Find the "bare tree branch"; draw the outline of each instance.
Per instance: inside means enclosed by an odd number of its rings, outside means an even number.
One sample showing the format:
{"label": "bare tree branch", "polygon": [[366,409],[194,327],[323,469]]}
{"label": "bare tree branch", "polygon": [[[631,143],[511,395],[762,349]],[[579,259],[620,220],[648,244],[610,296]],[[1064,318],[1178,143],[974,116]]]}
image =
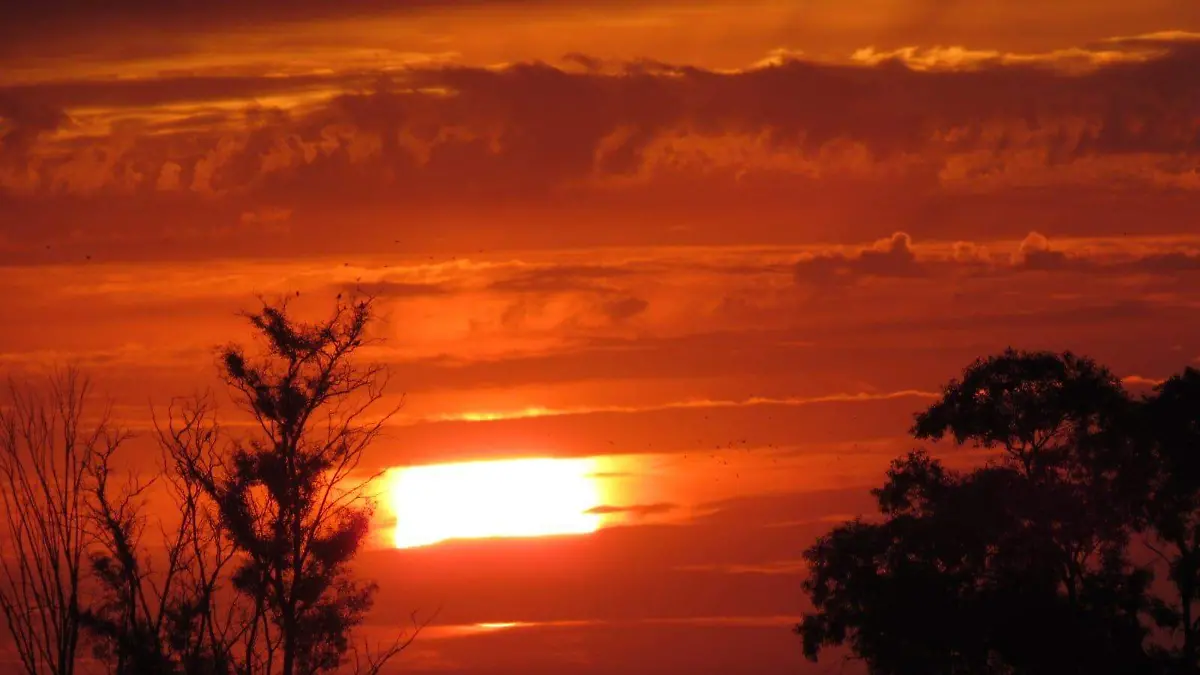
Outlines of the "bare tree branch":
{"label": "bare tree branch", "polygon": [[9,382],[4,402],[0,404],[0,490],[3,501],[4,554],[0,555],[0,610],[18,653],[23,671],[28,675],[69,675],[74,673],[80,637],[81,589],[85,553],[91,542],[86,501],[91,464],[95,456],[116,450],[127,438],[110,427],[106,410],[94,423],[84,421],[85,405],[90,389],[88,381],[76,370],[70,367],[47,378],[41,388]]}

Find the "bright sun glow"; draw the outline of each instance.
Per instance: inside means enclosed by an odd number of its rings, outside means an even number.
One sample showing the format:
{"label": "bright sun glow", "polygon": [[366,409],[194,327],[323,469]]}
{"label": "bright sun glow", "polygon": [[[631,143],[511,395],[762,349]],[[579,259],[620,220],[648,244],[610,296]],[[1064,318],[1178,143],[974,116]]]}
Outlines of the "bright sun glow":
{"label": "bright sun glow", "polygon": [[459,538],[527,537],[595,532],[600,526],[602,515],[587,511],[601,505],[601,494],[595,474],[595,460],[537,458],[420,466],[398,469],[393,473],[389,500],[397,521],[393,542],[397,548],[411,548]]}

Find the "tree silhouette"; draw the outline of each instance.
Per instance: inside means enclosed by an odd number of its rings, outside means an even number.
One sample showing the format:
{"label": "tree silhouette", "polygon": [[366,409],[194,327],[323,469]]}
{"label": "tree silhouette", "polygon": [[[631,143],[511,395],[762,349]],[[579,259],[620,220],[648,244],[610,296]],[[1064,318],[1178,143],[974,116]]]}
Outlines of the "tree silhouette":
{"label": "tree silhouette", "polygon": [[972,363],[913,424],[914,437],[937,441],[948,435],[958,444],[998,451],[985,467],[964,473],[951,471],[920,450],[894,462],[883,486],[875,491],[881,522],[852,521],[822,537],[805,554],[811,573],[803,586],[815,609],[797,626],[807,658],[815,660],[825,646],[847,644],[874,674],[1150,672],[1153,665],[1143,646],[1147,631],[1140,620],[1150,606],[1149,573],[1129,563],[1128,545],[1141,495],[1126,469],[1138,460],[1115,431],[1130,412],[1130,403],[1114,376],[1091,361],[1071,354],[1009,351]]}
{"label": "tree silhouette", "polygon": [[[206,400],[200,399],[173,413],[167,426],[157,428],[164,463],[158,476],[145,482],[135,479],[122,486],[113,485],[112,452],[99,453],[93,467],[92,517],[98,545],[90,556],[93,577],[98,581],[98,596],[83,612],[82,621],[93,639],[94,653],[116,675],[152,673],[159,675],[222,675],[234,672],[231,648],[238,630],[248,615],[233,601],[222,607],[217,596],[234,551],[216,510],[204,497],[202,482],[190,478],[199,466],[213,466],[218,453],[219,431]],[[148,544],[145,539],[147,516],[142,498],[156,483],[164,488],[179,518],[173,529],[160,525],[161,540]],[[161,549],[157,570],[151,551]]]}
{"label": "tree silhouette", "polygon": [[1163,602],[1155,616],[1159,625],[1181,635],[1181,644],[1174,660],[1177,673],[1195,673],[1200,671],[1200,618],[1197,614],[1197,603],[1200,599],[1200,371],[1189,368],[1157,387],[1153,395],[1144,402],[1139,422],[1134,432],[1137,441],[1145,444],[1148,451],[1150,490],[1144,505],[1149,547],[1166,564],[1168,577],[1175,591],[1173,599]]}
{"label": "tree silhouette", "polygon": [[84,417],[90,384],[73,368],[47,378],[44,388],[9,383],[7,400],[0,403],[0,491],[4,501],[2,571],[0,605],[23,670],[27,675],[68,675],[75,672],[80,635],[81,589],[87,573],[85,553],[91,541],[87,503],[90,469],[95,456],[115,450],[126,439],[109,425],[103,411],[91,423]]}
{"label": "tree silhouette", "polygon": [[[83,414],[88,383],[72,369],[48,381],[48,394],[13,384],[0,405],[0,474],[7,550],[0,557],[0,606],[26,675],[67,675],[75,672],[80,639],[87,638],[100,665],[115,675],[311,675],[345,668],[359,675],[374,675],[415,638],[421,627],[375,649],[353,645],[353,633],[371,606],[375,585],[354,579],[349,566],[364,542],[372,509],[368,486],[378,475],[359,471],[363,453],[397,409],[375,411],[386,378],[383,368],[356,364],[371,317],[371,299],[343,301],[340,295],[331,316],[313,324],[291,318],[283,301],[246,316],[261,339],[261,351],[252,355],[236,344],[220,350],[221,373],[255,426],[244,438],[220,428],[207,396],[172,404],[166,423],[155,423],[162,464],[150,479],[141,470],[122,480],[115,461],[127,436],[115,430],[103,415],[89,425]],[[172,508],[150,509],[150,494],[164,495]]]}
{"label": "tree silhouette", "polygon": [[[352,579],[347,568],[366,538],[371,507],[365,487],[373,476],[356,475],[364,450],[377,436],[394,409],[369,417],[381,397],[384,372],[379,366],[358,366],[352,358],[367,342],[366,330],[371,316],[371,300],[338,301],[330,318],[313,324],[291,318],[285,302],[267,304],[247,317],[261,338],[262,353],[252,356],[236,344],[221,350],[222,373],[246,412],[254,418],[256,433],[238,443],[220,467],[197,458],[189,461],[188,475],[218,507],[219,518],[238,554],[231,579],[235,590],[252,604],[251,618],[241,638],[242,673],[305,675],[337,669],[352,649],[351,634],[370,607],[375,586]],[[399,640],[369,660],[366,669],[373,672],[407,643]]]}

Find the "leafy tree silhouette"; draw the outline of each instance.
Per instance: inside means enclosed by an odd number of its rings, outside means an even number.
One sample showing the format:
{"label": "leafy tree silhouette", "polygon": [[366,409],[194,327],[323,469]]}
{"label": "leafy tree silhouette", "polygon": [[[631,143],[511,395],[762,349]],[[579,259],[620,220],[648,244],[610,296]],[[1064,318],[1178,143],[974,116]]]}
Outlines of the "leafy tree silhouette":
{"label": "leafy tree silhouette", "polygon": [[1148,461],[1144,464],[1149,491],[1143,504],[1148,546],[1166,565],[1168,578],[1174,589],[1174,597],[1157,604],[1155,616],[1158,625],[1178,634],[1182,640],[1176,653],[1170,655],[1175,673],[1200,673],[1200,619],[1197,615],[1197,603],[1200,599],[1200,371],[1189,368],[1162,383],[1143,403],[1137,425],[1131,435],[1147,452],[1142,455]]}
{"label": "leafy tree silhouette", "polygon": [[308,675],[342,668],[353,654],[353,672],[372,675],[416,637],[413,632],[380,649],[361,652],[351,644],[352,633],[370,607],[375,586],[351,578],[349,565],[365,539],[372,506],[366,488],[377,475],[358,475],[361,455],[396,409],[369,417],[381,397],[384,371],[376,366],[358,367],[353,357],[367,343],[366,330],[371,317],[371,300],[342,301],[340,297],[330,318],[310,324],[290,317],[285,300],[246,315],[261,339],[261,353],[251,357],[242,346],[230,345],[220,351],[221,374],[257,425],[247,438],[230,439],[216,421],[214,410],[206,396],[171,407],[167,423],[156,427],[164,465],[154,480],[163,485],[180,517],[175,528],[162,528],[164,552],[156,570],[144,538],[146,516],[143,497],[151,483],[114,486],[111,476],[112,451],[95,455],[92,506],[98,546],[90,558],[100,594],[81,616],[94,641],[95,652],[115,675]]}
{"label": "leafy tree silhouette", "polygon": [[920,450],[894,461],[883,486],[875,490],[881,521],[852,520],[822,537],[804,554],[811,572],[803,587],[815,608],[797,626],[806,656],[815,661],[824,647],[845,644],[876,674],[1028,673],[1032,674],[1153,672],[1154,665],[1143,646],[1147,632],[1140,619],[1150,607],[1149,573],[1130,564],[1128,548],[1142,496],[1128,476],[1137,459],[1127,443],[1113,442],[1132,405],[1115,378],[1095,363],[1068,353],[1009,351],[975,362],[945,388],[940,400],[915,419],[914,437],[936,441],[950,435],[957,444],[1000,452],[983,468],[964,473],[952,471]]}
{"label": "leafy tree silhouette", "polygon": [[[371,507],[366,488],[373,476],[356,476],[364,452],[396,409],[368,417],[381,397],[384,373],[380,366],[358,366],[352,358],[368,341],[366,331],[371,315],[371,299],[343,301],[340,297],[330,318],[311,324],[290,317],[284,300],[246,316],[262,338],[262,355],[253,357],[237,344],[221,350],[222,374],[256,424],[256,435],[236,446],[223,472],[196,463],[189,474],[218,505],[220,517],[240,557],[233,574],[233,587],[254,603],[253,619],[245,638],[246,672],[309,675],[338,668],[352,646],[351,634],[371,606],[375,585],[352,579],[348,567],[367,535]],[[370,663],[368,670],[375,671],[406,644],[399,640]]]}

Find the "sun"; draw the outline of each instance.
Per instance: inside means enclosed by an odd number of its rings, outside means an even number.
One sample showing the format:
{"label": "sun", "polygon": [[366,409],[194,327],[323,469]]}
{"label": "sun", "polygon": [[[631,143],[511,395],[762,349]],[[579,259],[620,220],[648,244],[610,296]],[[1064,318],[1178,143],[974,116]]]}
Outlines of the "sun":
{"label": "sun", "polygon": [[388,500],[395,516],[394,544],[398,549],[424,546],[452,539],[524,537],[590,533],[600,528],[602,515],[588,512],[601,505],[601,492],[595,475],[596,462],[591,459],[524,458],[409,467],[393,470]]}

